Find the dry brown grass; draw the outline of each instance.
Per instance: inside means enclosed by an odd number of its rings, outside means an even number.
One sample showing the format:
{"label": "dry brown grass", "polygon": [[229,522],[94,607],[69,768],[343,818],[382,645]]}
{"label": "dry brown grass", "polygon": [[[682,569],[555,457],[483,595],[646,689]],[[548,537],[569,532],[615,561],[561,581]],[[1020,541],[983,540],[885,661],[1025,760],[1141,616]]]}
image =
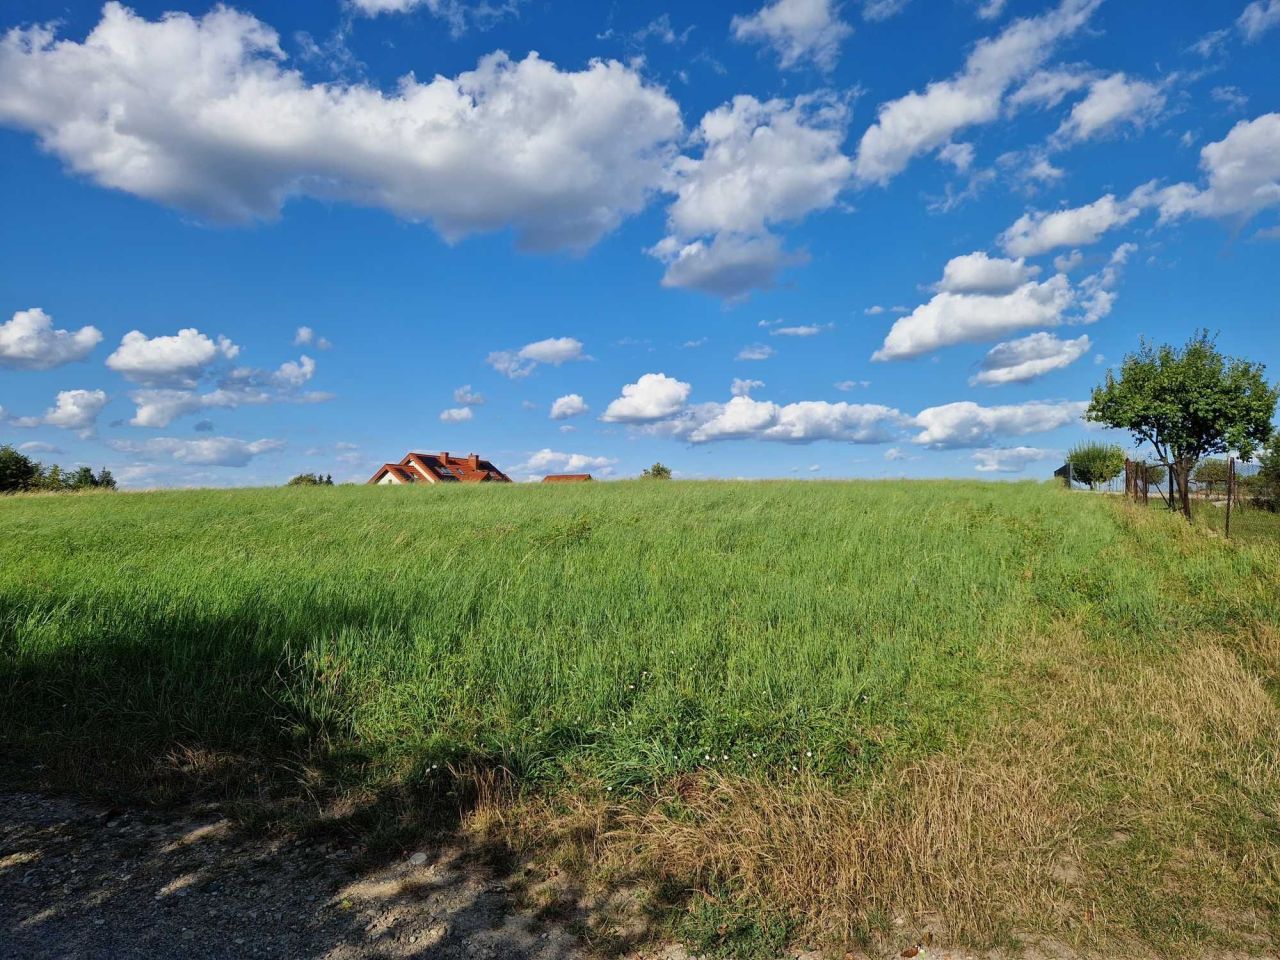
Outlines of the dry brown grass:
{"label": "dry brown grass", "polygon": [[1275,634],[1254,631],[1235,648],[1217,637],[1146,664],[1098,653],[1073,626],[1030,643],[1007,693],[1023,707],[968,743],[886,772],[872,782],[840,788],[812,777],[775,782],[711,774],[673,781],[655,795],[631,802],[543,800],[516,802],[504,789],[489,790],[472,824],[524,837],[576,875],[610,882],[654,880],[697,896],[727,889],[742,910],[789,917],[798,937],[837,946],[857,942],[899,947],[931,935],[940,943],[990,947],[1031,940],[1087,951],[1123,951],[1135,956],[1214,955],[1231,948],[1252,954],[1275,948],[1280,882],[1280,711],[1261,678],[1241,661],[1276,651]]}

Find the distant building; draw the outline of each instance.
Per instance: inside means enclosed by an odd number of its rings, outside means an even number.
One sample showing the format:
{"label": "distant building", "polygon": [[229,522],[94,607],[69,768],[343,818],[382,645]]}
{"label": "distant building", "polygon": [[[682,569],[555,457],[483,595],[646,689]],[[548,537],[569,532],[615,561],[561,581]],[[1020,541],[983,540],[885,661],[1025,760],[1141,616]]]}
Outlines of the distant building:
{"label": "distant building", "polygon": [[398,463],[387,463],[381,466],[367,483],[374,485],[396,485],[416,483],[447,483],[454,482],[471,483],[494,482],[510,483],[510,478],[490,462],[473,453],[465,457],[452,456],[447,452],[433,454],[410,452]]}
{"label": "distant building", "polygon": [[593,478],[591,474],[556,474],[543,477],[542,483],[568,483],[592,481]]}

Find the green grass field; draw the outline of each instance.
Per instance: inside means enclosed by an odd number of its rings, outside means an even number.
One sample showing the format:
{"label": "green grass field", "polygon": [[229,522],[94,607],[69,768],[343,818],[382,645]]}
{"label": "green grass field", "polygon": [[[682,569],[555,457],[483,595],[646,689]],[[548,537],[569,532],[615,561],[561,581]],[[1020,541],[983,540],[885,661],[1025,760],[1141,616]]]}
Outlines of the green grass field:
{"label": "green grass field", "polygon": [[0,498],[0,747],[52,781],[91,792],[232,797],[248,808],[312,808],[340,830],[400,831],[461,800],[504,808],[485,828],[604,882],[648,885],[660,920],[706,950],[745,957],[800,937],[824,943],[889,942],[928,923],[946,941],[1005,946],[1025,937],[1152,951],[1274,950],[1280,928],[1280,550],[1268,542],[1229,544],[1176,518],[1044,484],[636,482],[548,487],[274,489]]}

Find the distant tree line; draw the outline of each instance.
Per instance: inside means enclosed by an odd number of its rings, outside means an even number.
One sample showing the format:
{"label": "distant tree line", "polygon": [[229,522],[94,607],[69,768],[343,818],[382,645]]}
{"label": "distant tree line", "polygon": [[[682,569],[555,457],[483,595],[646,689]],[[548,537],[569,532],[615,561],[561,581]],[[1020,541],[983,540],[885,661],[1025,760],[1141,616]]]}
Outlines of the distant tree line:
{"label": "distant tree line", "polygon": [[68,492],[92,489],[116,490],[116,482],[110,471],[104,467],[96,473],[88,466],[82,466],[72,470],[65,470],[57,465],[45,466],[22,453],[11,445],[0,445],[0,493],[4,494],[33,491],[56,492]]}

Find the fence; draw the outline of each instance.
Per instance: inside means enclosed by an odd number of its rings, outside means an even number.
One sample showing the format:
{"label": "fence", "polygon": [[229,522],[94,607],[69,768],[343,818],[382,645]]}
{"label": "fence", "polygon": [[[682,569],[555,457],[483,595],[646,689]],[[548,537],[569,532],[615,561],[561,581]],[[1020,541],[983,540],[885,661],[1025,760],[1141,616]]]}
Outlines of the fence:
{"label": "fence", "polygon": [[[1233,515],[1239,521],[1242,512],[1265,506],[1268,512],[1274,511],[1274,498],[1269,491],[1258,488],[1255,482],[1259,469],[1257,464],[1241,463],[1234,457],[1228,457],[1220,478],[1207,480],[1188,478],[1186,496],[1188,508],[1198,508],[1198,514],[1229,538],[1231,534]],[[1175,511],[1183,508],[1172,466],[1126,459],[1124,470],[1124,496],[1136,502],[1148,504],[1153,493]]]}

